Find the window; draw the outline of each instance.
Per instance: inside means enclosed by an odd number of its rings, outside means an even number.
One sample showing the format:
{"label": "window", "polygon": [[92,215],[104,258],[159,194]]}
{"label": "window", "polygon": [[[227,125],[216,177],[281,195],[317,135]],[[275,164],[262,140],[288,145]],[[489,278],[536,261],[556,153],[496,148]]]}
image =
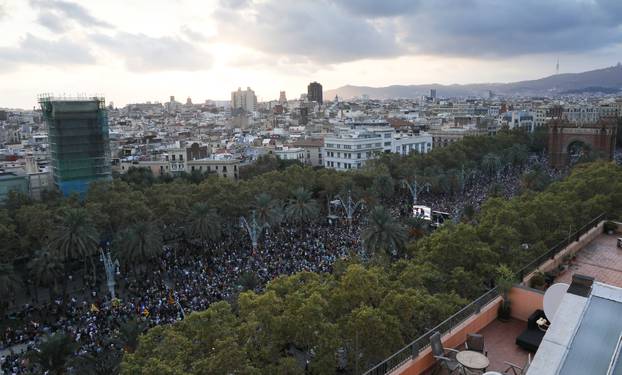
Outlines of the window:
{"label": "window", "polygon": [[391,142],[384,142],[384,146],[391,146]]}
{"label": "window", "polygon": [[381,147],[381,143],[375,143],[375,147]]}
{"label": "window", "polygon": [[356,145],[356,149],[361,149],[362,145],[358,144],[360,145]]}
{"label": "window", "polygon": [[180,154],[179,157],[179,161],[183,162],[184,158],[183,160],[183,154]]}
{"label": "window", "polygon": [[361,153],[357,153],[357,159],[361,159]]}
{"label": "window", "polygon": [[384,138],[390,138],[391,134],[389,133],[385,133],[384,136]]}
{"label": "window", "polygon": [[222,172],[227,172],[227,167],[225,166],[222,167]]}
{"label": "window", "polygon": [[171,158],[171,160],[173,161],[177,160],[175,158],[175,155],[171,155],[172,160]]}
{"label": "window", "polygon": [[193,172],[195,170],[195,166],[192,166],[191,169]]}

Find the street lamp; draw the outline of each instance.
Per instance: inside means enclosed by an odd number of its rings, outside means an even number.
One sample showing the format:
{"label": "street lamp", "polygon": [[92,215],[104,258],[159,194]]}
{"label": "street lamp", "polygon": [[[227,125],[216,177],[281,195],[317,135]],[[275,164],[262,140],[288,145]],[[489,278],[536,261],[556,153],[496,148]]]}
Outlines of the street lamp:
{"label": "street lamp", "polygon": [[245,229],[248,233],[252,243],[252,247],[254,251],[257,250],[258,244],[258,240],[263,228],[267,227],[267,224],[259,225],[256,220],[256,211],[252,209],[251,220],[250,225],[244,217],[240,217],[240,225],[241,229]]}
{"label": "street lamp", "polygon": [[414,206],[417,202],[417,198],[419,193],[423,191],[429,192],[430,184],[431,183],[424,183],[420,185],[417,182],[416,178],[414,178],[412,184],[406,179],[403,180],[403,184],[408,188],[413,200],[413,204]]}
{"label": "street lamp", "polygon": [[115,274],[118,275],[120,274],[119,269],[119,263],[116,259],[112,262],[111,255],[109,248],[104,254],[103,250],[100,246],[100,260],[103,262],[106,274],[107,284],[108,289],[112,300],[116,299],[115,290]]}
{"label": "street lamp", "polygon": [[464,163],[461,167],[460,178],[459,180],[460,184],[460,189],[461,197],[465,196],[464,195],[467,179],[469,180],[475,175],[474,171],[465,172],[464,165]]}
{"label": "street lamp", "polygon": [[351,195],[351,191],[348,191],[348,196],[345,202],[343,200],[338,194],[335,199],[339,202],[339,204],[344,210],[348,224],[350,230],[351,228],[353,215],[358,208],[364,204],[364,200],[360,200],[356,202],[353,201]]}

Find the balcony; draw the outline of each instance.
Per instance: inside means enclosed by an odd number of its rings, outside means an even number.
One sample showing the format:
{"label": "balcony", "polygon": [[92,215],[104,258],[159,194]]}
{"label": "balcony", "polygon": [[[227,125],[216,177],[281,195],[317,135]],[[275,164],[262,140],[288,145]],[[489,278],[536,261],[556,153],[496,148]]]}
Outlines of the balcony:
{"label": "balcony", "polygon": [[[603,235],[603,221],[599,218],[574,234],[560,246],[554,248],[534,266],[530,265],[524,272],[525,276],[511,291],[509,296],[512,304],[512,312],[510,321],[502,322],[497,319],[497,312],[502,300],[491,291],[484,295],[467,307],[386,360],[364,374],[367,375],[398,374],[410,375],[427,374],[442,374],[446,372],[436,370],[436,361],[430,348],[429,337],[436,331],[444,333],[441,338],[443,347],[464,350],[467,333],[480,333],[484,338],[489,365],[485,370],[503,373],[508,369],[506,361],[522,366],[527,362],[530,352],[516,345],[516,338],[527,329],[527,320],[534,311],[543,308],[544,291],[527,287],[534,276],[540,272],[555,275],[553,283],[564,283],[571,284],[573,274],[580,274],[594,277],[595,281],[622,288],[622,250],[617,247],[617,235]],[[537,353],[531,352],[531,359]]]}

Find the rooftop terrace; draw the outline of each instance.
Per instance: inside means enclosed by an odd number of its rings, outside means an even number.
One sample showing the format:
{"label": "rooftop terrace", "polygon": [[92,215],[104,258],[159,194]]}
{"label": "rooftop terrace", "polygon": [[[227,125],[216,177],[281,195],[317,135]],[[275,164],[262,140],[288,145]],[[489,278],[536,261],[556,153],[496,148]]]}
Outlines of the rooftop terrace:
{"label": "rooftop terrace", "polygon": [[[464,342],[468,333],[478,333],[484,336],[485,348],[490,364],[486,370],[504,373],[508,368],[506,361],[522,366],[527,362],[529,352],[516,344],[516,338],[527,329],[527,319],[535,310],[542,309],[544,292],[526,286],[533,273],[523,279],[523,285],[516,285],[509,294],[512,305],[512,320],[503,323],[497,319],[497,310],[501,302],[500,296],[488,303],[477,313],[452,328],[441,337],[445,348],[465,349]],[[595,227],[581,235],[573,242],[546,261],[538,268],[540,272],[554,271],[558,272],[553,283],[571,283],[573,274],[580,274],[593,277],[597,281],[622,288],[622,249],[617,247],[617,239],[620,234],[607,235],[603,233],[603,221]],[[418,374],[447,374],[446,370],[439,371],[435,368],[436,362],[429,347],[421,350],[413,357],[392,370],[368,373],[373,375],[384,373],[413,375]],[[569,257],[575,256],[568,266],[560,267]],[[535,353],[531,353],[532,359]],[[556,270],[562,268],[561,272]]]}

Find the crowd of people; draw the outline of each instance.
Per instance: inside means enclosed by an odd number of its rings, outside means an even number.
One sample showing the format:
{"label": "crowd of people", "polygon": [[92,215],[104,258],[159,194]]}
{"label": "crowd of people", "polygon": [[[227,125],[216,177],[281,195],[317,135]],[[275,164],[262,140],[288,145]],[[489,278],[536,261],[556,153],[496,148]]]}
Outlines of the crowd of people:
{"label": "crowd of people", "polygon": [[54,332],[62,332],[71,336],[81,346],[76,355],[86,354],[97,355],[122,322],[138,317],[151,326],[170,323],[182,318],[185,312],[204,310],[214,301],[227,300],[245,288],[260,291],[267,281],[284,274],[291,274],[302,271],[330,272],[335,260],[348,256],[352,252],[363,253],[359,238],[361,227],[357,222],[350,228],[344,225],[313,224],[302,226],[284,226],[277,230],[270,230],[261,237],[257,250],[253,250],[248,236],[240,236],[239,232],[226,233],[222,241],[208,245],[210,256],[199,256],[201,250],[188,243],[166,248],[157,266],[145,273],[144,278],[131,274],[121,275],[117,281],[120,303],[113,303],[99,287],[81,298],[73,297],[66,302],[59,298],[50,303],[38,306],[26,305],[17,315],[20,320],[27,323],[19,329],[7,329],[0,341],[0,349],[7,351],[0,365],[5,374],[17,374],[30,373],[32,365],[25,355],[17,353],[18,349],[34,350],[41,339]]}
{"label": "crowd of people", "polygon": [[[353,253],[366,257],[359,237],[365,220],[355,220],[350,228],[345,222],[332,225],[327,222],[298,226],[283,225],[279,228],[268,229],[260,239],[258,248],[254,250],[246,232],[243,237],[239,230],[226,232],[222,239],[205,247],[187,242],[178,243],[167,247],[156,265],[144,270],[144,274],[127,273],[117,277],[117,292],[120,300],[110,301],[102,285],[66,300],[60,298],[43,305],[26,304],[15,316],[24,324],[18,328],[6,329],[0,340],[0,349],[4,354],[0,361],[0,372],[7,374],[32,373],[33,365],[24,352],[36,349],[41,340],[54,332],[62,332],[73,338],[79,345],[76,355],[90,354],[97,356],[106,348],[109,338],[113,336],[122,322],[137,318],[144,320],[148,326],[171,323],[183,318],[186,312],[205,310],[212,303],[219,300],[230,300],[243,289],[260,291],[267,282],[280,275],[287,275],[302,271],[329,272],[337,259],[347,257]],[[523,172],[538,168],[552,178],[559,178],[559,173],[549,168],[545,157],[531,157],[526,166],[505,168],[492,176],[479,171],[469,174],[463,194],[443,195],[424,193],[418,199],[419,203],[440,211],[455,212],[456,208],[470,206],[477,210],[489,194],[492,182],[500,185],[504,196],[510,197],[519,193],[520,179]],[[398,198],[389,210],[398,216],[402,202]]]}

